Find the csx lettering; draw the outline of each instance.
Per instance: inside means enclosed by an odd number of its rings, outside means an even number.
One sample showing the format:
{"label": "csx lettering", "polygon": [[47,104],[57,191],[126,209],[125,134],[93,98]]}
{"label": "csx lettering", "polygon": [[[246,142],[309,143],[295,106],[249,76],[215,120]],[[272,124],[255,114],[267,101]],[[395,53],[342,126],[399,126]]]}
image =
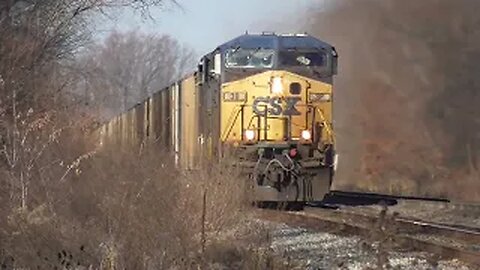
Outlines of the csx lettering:
{"label": "csx lettering", "polygon": [[283,112],[283,115],[301,115],[301,113],[297,110],[295,106],[302,99],[299,97],[285,97],[285,101],[286,105],[285,110],[282,106],[282,99],[279,97],[270,97],[259,97],[254,100],[253,105],[253,110],[255,114],[261,115],[265,115],[265,110],[267,110],[267,113],[271,115],[281,115]]}

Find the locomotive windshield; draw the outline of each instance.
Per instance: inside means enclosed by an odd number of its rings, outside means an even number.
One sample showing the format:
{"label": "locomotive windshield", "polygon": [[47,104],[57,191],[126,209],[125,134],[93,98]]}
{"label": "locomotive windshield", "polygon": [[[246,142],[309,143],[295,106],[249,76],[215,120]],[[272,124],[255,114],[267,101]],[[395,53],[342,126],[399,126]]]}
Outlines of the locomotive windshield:
{"label": "locomotive windshield", "polygon": [[289,51],[279,51],[279,66],[289,66],[318,67],[322,67],[327,65],[327,56],[325,52],[317,51],[309,51],[305,52],[293,50]]}
{"label": "locomotive windshield", "polygon": [[225,57],[225,61],[226,67],[231,68],[272,68],[274,63],[275,50],[271,49],[258,48],[254,49],[235,48],[227,51]]}
{"label": "locomotive windshield", "polygon": [[217,49],[222,55],[222,61],[225,68],[222,80],[226,82],[237,80],[268,70],[283,70],[295,73],[304,76],[312,78],[325,80],[332,77],[336,71],[336,52],[332,46],[311,36],[299,34],[293,35],[279,35],[266,33],[259,35],[243,35],[221,45]]}

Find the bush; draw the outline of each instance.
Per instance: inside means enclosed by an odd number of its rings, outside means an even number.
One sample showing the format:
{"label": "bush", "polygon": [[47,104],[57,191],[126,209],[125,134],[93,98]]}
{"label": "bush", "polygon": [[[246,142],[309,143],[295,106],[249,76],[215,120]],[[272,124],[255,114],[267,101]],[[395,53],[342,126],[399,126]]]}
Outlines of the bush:
{"label": "bush", "polygon": [[76,169],[77,173],[69,176],[62,182],[36,183],[37,199],[29,208],[4,208],[2,214],[7,217],[1,225],[0,236],[4,258],[12,256],[17,267],[52,269],[52,266],[81,265],[87,267],[105,267],[111,264],[121,269],[163,269],[168,267],[194,265],[204,262],[202,252],[228,230],[237,229],[245,215],[244,185],[236,170],[226,164],[210,165],[208,170],[184,171],[177,169],[170,161],[171,157],[154,146],[149,150],[127,149],[121,150],[106,146],[88,159],[84,159]]}

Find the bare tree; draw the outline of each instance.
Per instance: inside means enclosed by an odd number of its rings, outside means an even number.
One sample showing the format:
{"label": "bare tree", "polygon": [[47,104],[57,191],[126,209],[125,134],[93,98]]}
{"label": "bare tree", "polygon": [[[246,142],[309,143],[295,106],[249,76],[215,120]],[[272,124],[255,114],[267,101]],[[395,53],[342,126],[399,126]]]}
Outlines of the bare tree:
{"label": "bare tree", "polygon": [[[61,193],[54,194],[56,188],[65,187],[66,180],[70,179],[78,173],[80,164],[91,156],[95,150],[94,143],[88,146],[83,135],[92,122],[90,117],[82,109],[70,107],[71,90],[77,83],[78,77],[74,70],[68,68],[68,61],[74,60],[74,55],[89,41],[92,23],[96,17],[114,8],[132,7],[148,13],[148,6],[161,5],[170,1],[152,0],[120,0],[116,1],[92,0],[6,0],[0,2],[0,216],[0,241],[2,245],[0,253],[0,261],[4,261],[5,251],[12,256],[26,254],[24,261],[28,266],[37,262],[29,261],[36,252],[31,244],[27,244],[34,238],[26,233],[26,226],[39,225],[36,221],[23,219],[33,213],[40,213],[44,217],[56,215],[54,210],[55,204],[63,200]],[[48,245],[54,245],[55,240],[49,243],[43,242],[37,246],[42,250]],[[52,235],[40,234],[40,238],[47,238]]]}
{"label": "bare tree", "polygon": [[[66,90],[72,88],[78,78],[77,74],[66,67],[73,56],[89,39],[92,29],[89,27],[97,15],[118,7],[132,7],[148,13],[148,7],[155,5],[160,6],[171,1],[153,0],[72,0],[68,1],[50,0],[8,0],[0,2],[0,168],[1,180],[7,180],[8,185],[1,185],[12,187],[9,197],[19,202],[22,208],[27,207],[27,193],[30,180],[39,177],[31,172],[38,167],[38,161],[44,159],[46,150],[58,139],[59,133],[69,127],[71,118],[65,116],[74,114],[69,106],[71,97]],[[70,120],[60,125],[59,119]],[[17,186],[21,193],[17,197]]]}
{"label": "bare tree", "polygon": [[130,6],[147,12],[150,5],[162,5],[166,1],[126,1],[80,0],[67,1],[49,0],[8,0],[0,2],[0,165],[1,205],[10,209],[36,207],[33,202],[32,185],[40,185],[40,181],[58,181],[74,171],[79,161],[89,155],[87,149],[66,154],[61,152],[58,147],[61,135],[77,129],[78,133],[87,119],[92,119],[77,108],[69,107],[72,97],[67,90],[73,88],[78,78],[77,74],[67,67],[78,49],[84,46],[89,39],[92,30],[90,26],[96,16],[113,8]]}
{"label": "bare tree", "polygon": [[167,35],[158,36],[153,34],[144,34],[133,31],[125,33],[115,32],[107,37],[103,44],[96,45],[90,48],[83,58],[84,66],[83,70],[88,70],[84,87],[90,98],[111,108],[116,108],[115,113],[124,111],[134,104],[171,83],[193,69],[195,62],[195,54],[192,49],[181,45],[174,39]]}

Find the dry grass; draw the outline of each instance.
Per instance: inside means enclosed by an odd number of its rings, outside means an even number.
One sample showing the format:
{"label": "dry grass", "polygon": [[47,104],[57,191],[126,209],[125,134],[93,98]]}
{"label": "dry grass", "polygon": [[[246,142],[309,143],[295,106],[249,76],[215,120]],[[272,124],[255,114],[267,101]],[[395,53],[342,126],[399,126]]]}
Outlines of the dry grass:
{"label": "dry grass", "polygon": [[[182,269],[215,269],[221,266],[230,269],[284,269],[272,253],[261,247],[268,246],[268,240],[263,236],[264,231],[257,226],[246,223],[249,206],[247,202],[244,182],[233,167],[227,164],[215,164],[204,170],[192,171],[181,171],[172,164],[170,156],[161,152],[156,146],[150,146],[148,151],[141,152],[136,149],[120,150],[116,147],[104,147],[87,159],[83,160],[76,169],[77,173],[70,174],[61,182],[53,181],[54,175],[46,182],[32,184],[30,195],[35,198],[27,208],[2,207],[2,215],[6,217],[0,224],[0,241],[1,245],[0,262],[15,258],[14,266],[30,269],[51,269],[78,265],[95,269]],[[71,145],[64,145],[63,152],[68,151]]]}

